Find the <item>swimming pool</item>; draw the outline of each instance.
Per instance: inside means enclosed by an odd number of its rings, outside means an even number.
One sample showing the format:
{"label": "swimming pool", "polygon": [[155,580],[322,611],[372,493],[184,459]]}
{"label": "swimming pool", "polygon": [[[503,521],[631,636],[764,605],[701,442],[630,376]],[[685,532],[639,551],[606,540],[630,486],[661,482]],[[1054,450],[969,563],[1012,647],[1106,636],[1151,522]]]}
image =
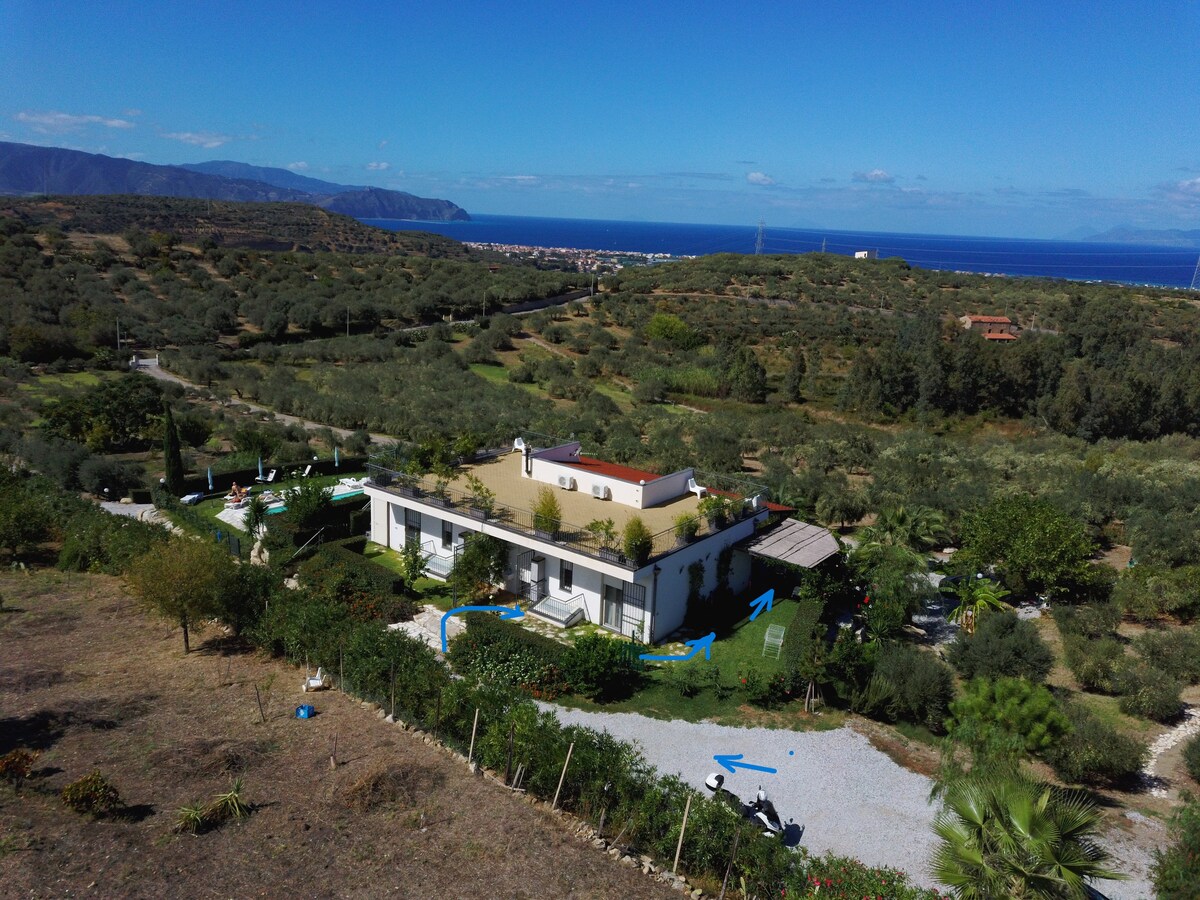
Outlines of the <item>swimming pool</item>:
{"label": "swimming pool", "polygon": [[[335,502],[357,496],[363,495],[366,492],[361,488],[348,490],[336,491],[332,494],[331,500]],[[268,506],[266,510],[267,514],[278,514],[286,511],[287,507],[285,501],[278,501]]]}

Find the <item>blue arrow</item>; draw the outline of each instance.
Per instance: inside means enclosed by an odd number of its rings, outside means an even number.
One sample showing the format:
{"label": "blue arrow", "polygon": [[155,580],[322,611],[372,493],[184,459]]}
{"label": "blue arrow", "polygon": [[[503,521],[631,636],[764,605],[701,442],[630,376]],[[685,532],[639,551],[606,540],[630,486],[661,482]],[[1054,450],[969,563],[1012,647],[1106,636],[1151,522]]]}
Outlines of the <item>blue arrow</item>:
{"label": "blue arrow", "polygon": [[719,765],[727,769],[730,773],[734,773],[737,768],[768,773],[777,773],[777,769],[759,765],[740,762],[743,758],[744,754],[716,754],[713,758]]}
{"label": "blue arrow", "polygon": [[643,660],[654,661],[685,661],[690,659],[702,650],[706,660],[711,660],[711,647],[715,637],[715,633],[710,631],[710,634],[702,638],[685,641],[685,645],[692,648],[689,652],[683,655],[663,655],[641,654],[639,658]]}
{"label": "blue arrow", "polygon": [[764,611],[764,606],[766,611],[771,611],[773,607],[774,590],[770,589],[749,604],[755,609],[749,617],[750,621],[754,621],[760,613]]}
{"label": "blue arrow", "polygon": [[442,616],[440,625],[442,652],[447,652],[448,646],[446,629],[448,617],[468,612],[482,612],[493,611],[502,613],[498,618],[505,619],[523,618],[524,614],[519,605],[512,608],[495,605],[482,605],[480,606],[464,606],[453,608]]}

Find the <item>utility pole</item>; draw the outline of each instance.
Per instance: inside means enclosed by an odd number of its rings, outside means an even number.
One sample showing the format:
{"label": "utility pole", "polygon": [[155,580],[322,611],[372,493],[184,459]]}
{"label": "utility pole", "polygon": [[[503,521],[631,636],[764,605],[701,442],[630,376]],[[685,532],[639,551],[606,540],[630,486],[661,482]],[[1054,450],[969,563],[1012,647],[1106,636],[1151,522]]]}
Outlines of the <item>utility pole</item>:
{"label": "utility pole", "polygon": [[350,307],[348,303],[347,307],[346,320],[346,337],[349,338],[350,336]]}
{"label": "utility pole", "polygon": [[764,237],[765,221],[761,218],[758,224],[755,246],[755,255],[761,255],[763,251]]}
{"label": "utility pole", "polygon": [[821,252],[824,253],[826,252],[827,238],[823,238],[821,248]]}
{"label": "utility pole", "polygon": [[119,355],[121,346],[120,328],[119,316],[116,319],[116,349]]}
{"label": "utility pole", "polygon": [[1191,290],[1200,290],[1200,257],[1198,257],[1197,263],[1194,272],[1190,287]]}

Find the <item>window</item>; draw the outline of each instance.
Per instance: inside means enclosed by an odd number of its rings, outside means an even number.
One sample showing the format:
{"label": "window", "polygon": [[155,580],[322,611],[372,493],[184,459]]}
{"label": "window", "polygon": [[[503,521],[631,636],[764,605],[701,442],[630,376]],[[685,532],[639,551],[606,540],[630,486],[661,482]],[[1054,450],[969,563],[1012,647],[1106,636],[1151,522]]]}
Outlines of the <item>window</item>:
{"label": "window", "polygon": [[453,542],[453,525],[449,522],[442,522],[442,547],[445,549],[451,549]]}
{"label": "window", "polygon": [[415,543],[419,545],[421,542],[421,515],[419,511],[405,508],[405,536],[406,544]]}
{"label": "window", "polygon": [[565,591],[569,591],[573,589],[573,566],[571,562],[564,560],[561,561],[560,576],[559,580],[561,589]]}

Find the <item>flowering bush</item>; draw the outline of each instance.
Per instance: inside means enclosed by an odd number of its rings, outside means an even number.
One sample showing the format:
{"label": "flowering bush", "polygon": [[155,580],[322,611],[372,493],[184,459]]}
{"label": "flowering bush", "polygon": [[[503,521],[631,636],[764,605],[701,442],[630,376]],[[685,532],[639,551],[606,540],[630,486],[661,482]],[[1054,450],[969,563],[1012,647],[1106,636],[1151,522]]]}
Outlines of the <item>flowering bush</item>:
{"label": "flowering bush", "polygon": [[787,896],[855,900],[941,900],[943,895],[935,890],[916,887],[910,883],[907,874],[897,869],[871,867],[855,859],[830,855],[808,858],[806,866],[796,867],[790,880]]}
{"label": "flowering bush", "polygon": [[781,703],[791,695],[791,680],[783,673],[768,675],[755,666],[744,666],[739,669],[737,677],[737,686],[748,702],[756,706],[771,707]]}

